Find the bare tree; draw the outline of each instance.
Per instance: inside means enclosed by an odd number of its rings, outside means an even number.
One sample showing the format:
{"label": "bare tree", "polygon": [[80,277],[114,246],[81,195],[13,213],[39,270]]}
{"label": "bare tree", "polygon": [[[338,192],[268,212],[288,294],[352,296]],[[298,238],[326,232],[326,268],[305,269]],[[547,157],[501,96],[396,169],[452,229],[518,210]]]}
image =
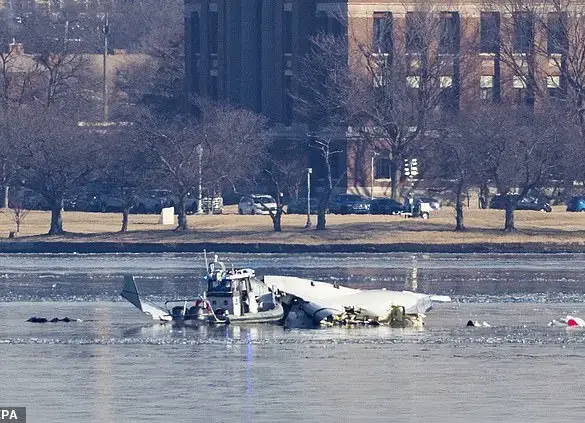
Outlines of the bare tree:
{"label": "bare tree", "polygon": [[[492,176],[501,194],[506,196],[506,206],[504,230],[510,232],[515,231],[514,214],[518,201],[559,174],[562,164],[563,151],[569,137],[565,126],[556,114],[549,110],[534,114],[524,109],[513,109],[506,106],[497,106],[487,109],[481,109],[469,122],[470,134],[477,137],[476,145],[478,171]],[[515,192],[519,195],[506,195]]]}
{"label": "bare tree", "polygon": [[272,151],[270,151],[266,166],[264,172],[268,175],[269,183],[273,186],[277,207],[276,213],[270,212],[270,216],[272,220],[274,229],[277,233],[281,231],[281,221],[284,206],[282,197],[283,191],[287,193],[290,198],[298,199],[300,185],[305,176],[306,172],[307,153],[306,148],[303,148],[299,142],[292,142],[283,148],[276,143],[272,145]]}
{"label": "bare tree", "polygon": [[141,132],[146,152],[156,158],[173,189],[174,193],[179,197],[178,222],[177,230],[188,230],[185,204],[190,191],[199,184],[199,177],[204,178],[206,185],[219,190],[227,183],[259,173],[263,167],[263,162],[269,139],[266,132],[265,119],[249,111],[209,104],[200,104],[196,115],[177,115],[173,120],[148,112],[140,119],[137,128]]}
{"label": "bare tree", "polygon": [[425,179],[431,180],[436,178],[452,182],[456,203],[456,224],[455,231],[464,231],[463,194],[468,188],[481,182],[484,175],[480,166],[482,149],[480,140],[475,131],[475,126],[477,115],[470,113],[461,113],[449,121],[438,140],[433,140],[425,150],[423,158]]}
{"label": "bare tree", "polygon": [[581,136],[585,137],[585,21],[585,3],[569,0],[509,0],[502,2],[486,0],[483,2],[493,10],[501,11],[502,16],[501,41],[499,45],[499,57],[506,68],[507,79],[514,79],[514,87],[523,96],[517,100],[533,107],[537,99],[545,103],[553,100],[556,108],[565,108],[580,128]]}
{"label": "bare tree", "polygon": [[120,232],[124,233],[128,231],[129,215],[132,208],[136,206],[137,194],[150,187],[157,188],[156,181],[161,179],[161,173],[157,162],[143,150],[143,142],[139,135],[140,133],[134,129],[132,125],[127,124],[116,127],[110,127],[106,133],[97,136],[101,143],[108,146],[108,160],[105,167],[98,172],[96,180],[106,186],[110,187],[115,194],[122,202],[122,223]]}
{"label": "bare tree", "polygon": [[16,224],[16,234],[20,233],[20,228],[25,219],[28,215],[30,211],[25,208],[22,202],[15,202],[10,205],[10,209],[11,217],[12,221]]}
{"label": "bare tree", "polygon": [[[160,8],[160,2],[153,0],[146,0],[139,5],[133,4],[117,5],[118,9],[113,19],[121,34],[126,34],[126,38],[131,40],[129,47],[149,55],[149,60],[135,64],[130,64],[118,72],[117,79],[118,84],[128,96],[126,105],[139,104],[145,104],[153,107],[157,107],[160,112],[173,112],[184,105],[187,100],[184,91],[184,48],[183,11],[184,6],[182,0],[171,0],[165,3],[165,7]],[[133,15],[128,19],[129,14]]]}
{"label": "bare tree", "polygon": [[469,47],[460,42],[459,29],[453,17],[438,12],[432,7],[421,4],[415,11],[406,13],[406,42],[395,42],[391,15],[375,16],[373,33],[359,34],[350,31],[348,36],[316,35],[312,41],[312,50],[305,60],[300,84],[307,87],[304,104],[319,106],[307,109],[327,121],[321,127],[336,124],[351,128],[354,135],[353,143],[360,139],[367,141],[371,150],[384,151],[390,159],[391,194],[394,199],[399,198],[404,159],[417,156],[423,138],[434,128],[433,122],[444,113],[455,112],[459,106],[459,89],[461,82],[458,76],[464,66],[471,67],[472,39]]}
{"label": "bare tree", "polygon": [[[62,108],[72,108],[76,110],[87,101],[85,97],[84,85],[91,74],[88,57],[80,52],[76,41],[72,39],[69,30],[69,20],[51,20],[39,19],[26,20],[23,24],[31,42],[27,49],[33,53],[31,57],[33,63],[28,83],[30,87],[32,98],[37,102],[48,107],[56,105]],[[99,30],[92,28],[87,30],[85,35],[89,37],[94,36]]]}
{"label": "bare tree", "polygon": [[317,221],[316,230],[326,230],[326,215],[332,195],[335,189],[346,176],[345,172],[335,178],[333,171],[334,165],[337,155],[341,154],[342,150],[338,148],[338,144],[335,140],[340,138],[333,133],[327,133],[322,130],[319,134],[311,138],[310,142],[312,147],[317,151],[322,163],[322,168],[324,171],[325,183],[321,188],[321,192],[318,198]]}
{"label": "bare tree", "polygon": [[71,189],[81,185],[93,177],[96,171],[104,166],[105,150],[90,135],[81,133],[78,127],[64,116],[57,113],[57,111],[44,108],[20,109],[19,115],[12,120],[12,128],[11,147],[15,152],[18,175],[23,185],[39,193],[48,201],[51,211],[51,221],[49,235],[63,234],[62,208],[64,195]]}

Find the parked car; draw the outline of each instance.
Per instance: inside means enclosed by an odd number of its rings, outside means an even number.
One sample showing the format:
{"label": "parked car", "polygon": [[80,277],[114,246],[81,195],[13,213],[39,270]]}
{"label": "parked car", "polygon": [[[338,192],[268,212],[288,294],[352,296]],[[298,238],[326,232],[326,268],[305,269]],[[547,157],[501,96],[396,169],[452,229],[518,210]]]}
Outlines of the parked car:
{"label": "parked car", "polygon": [[567,203],[567,207],[566,211],[573,212],[581,212],[585,211],[585,197],[579,196],[575,196],[570,199]]}
{"label": "parked car", "polygon": [[[527,210],[552,212],[552,207],[548,201],[548,200],[542,197],[534,196],[527,196],[520,199],[517,203],[516,210]],[[508,194],[506,195],[497,195],[493,197],[490,203],[490,209],[505,209],[508,196],[515,197],[519,197],[519,194]]]}
{"label": "parked car", "polygon": [[21,208],[27,210],[49,210],[50,206],[47,200],[43,196],[32,190],[27,188],[17,188],[15,191],[10,190],[9,207],[17,208]]}
{"label": "parked car", "polygon": [[371,201],[370,212],[372,214],[391,214],[389,215],[399,214],[405,211],[403,205],[399,202],[393,199],[389,198],[376,198]]}
{"label": "parked car", "polygon": [[362,197],[358,195],[350,194],[338,194],[332,198],[329,204],[329,212],[337,214],[368,214],[370,211],[371,200]]}
{"label": "parked car", "polygon": [[417,201],[421,203],[428,203],[431,209],[434,210],[440,210],[441,208],[441,202],[438,200],[434,198],[430,197],[419,197],[418,196]]}
{"label": "parked car", "polygon": [[157,190],[151,190],[143,194],[137,195],[135,207],[131,210],[135,213],[144,214],[159,214],[163,208],[174,206],[172,192],[169,190],[155,189]]}
{"label": "parked car", "polygon": [[[307,198],[301,198],[297,200],[292,200],[287,206],[287,214],[307,214]],[[317,213],[318,209],[318,200],[315,198],[310,198],[310,209],[311,213]]]}
{"label": "parked car", "polygon": [[253,215],[260,214],[265,215],[270,214],[270,210],[271,211],[276,214],[276,209],[277,207],[275,199],[269,195],[260,195],[257,194],[253,195],[247,195],[242,197],[239,202],[238,207],[238,213],[246,215]]}

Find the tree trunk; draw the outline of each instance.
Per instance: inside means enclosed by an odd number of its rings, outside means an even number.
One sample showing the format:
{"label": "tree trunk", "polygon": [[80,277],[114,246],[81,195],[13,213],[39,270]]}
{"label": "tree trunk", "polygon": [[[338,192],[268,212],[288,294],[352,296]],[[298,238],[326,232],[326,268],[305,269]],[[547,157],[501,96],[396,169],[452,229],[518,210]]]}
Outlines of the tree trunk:
{"label": "tree trunk", "polygon": [[489,189],[487,185],[487,183],[483,183],[480,188],[479,197],[479,208],[482,209],[487,209],[488,205]]}
{"label": "tree trunk", "polygon": [[324,209],[319,209],[317,216],[317,221],[316,230],[325,230],[326,228],[326,214]]}
{"label": "tree trunk", "polygon": [[63,229],[62,208],[62,201],[58,201],[57,204],[54,204],[51,210],[51,225],[49,230],[48,235],[56,235],[64,233]]}
{"label": "tree trunk", "polygon": [[393,161],[391,163],[392,170],[391,187],[391,198],[397,201],[400,201],[400,187],[401,169],[400,164],[401,166],[401,161],[397,162]]}
{"label": "tree trunk", "polygon": [[515,229],[514,218],[514,205],[509,202],[507,202],[505,212],[505,224],[504,231],[509,232],[513,232],[517,229]]}
{"label": "tree trunk", "polygon": [[182,198],[178,205],[178,211],[177,209],[178,217],[178,225],[175,230],[178,231],[186,231],[189,229],[188,226],[186,210],[185,204],[185,200],[186,199]]}
{"label": "tree trunk", "polygon": [[276,232],[280,232],[282,231],[281,226],[281,219],[283,211],[282,209],[282,205],[278,205],[276,213],[272,216],[273,226],[274,231]]}
{"label": "tree trunk", "polygon": [[9,200],[8,196],[9,196],[8,174],[7,166],[7,159],[4,159],[2,165],[2,184],[4,188],[3,191],[3,197],[2,206],[4,209],[8,209],[9,205]]}
{"label": "tree trunk", "polygon": [[6,209],[9,207],[9,188],[10,188],[8,184],[6,184],[4,185],[3,196],[3,208]]}
{"label": "tree trunk", "polygon": [[456,226],[455,231],[464,231],[465,229],[464,223],[463,208],[463,182],[462,180],[457,184],[456,195]]}
{"label": "tree trunk", "polygon": [[126,233],[128,230],[128,225],[130,208],[128,207],[124,207],[123,211],[122,222],[122,226],[120,232],[122,233]]}

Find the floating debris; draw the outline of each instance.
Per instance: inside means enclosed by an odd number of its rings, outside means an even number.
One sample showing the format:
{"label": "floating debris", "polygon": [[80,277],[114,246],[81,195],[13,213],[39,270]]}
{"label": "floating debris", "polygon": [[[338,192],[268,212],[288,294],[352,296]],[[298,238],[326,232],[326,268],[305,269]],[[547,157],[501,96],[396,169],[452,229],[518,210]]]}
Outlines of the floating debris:
{"label": "floating debris", "polygon": [[49,320],[48,318],[34,316],[30,318],[25,322],[38,323],[44,323],[51,322],[49,323],[65,322],[80,322],[83,320],[77,319],[72,319],[68,317],[65,317],[61,319],[59,318],[53,318]]}
{"label": "floating debris", "polygon": [[568,315],[564,318],[560,318],[558,321],[554,319],[550,322],[548,324],[549,327],[553,326],[556,327],[577,327],[581,328],[585,327],[585,320],[581,318]]}
{"label": "floating debris", "polygon": [[487,328],[492,326],[487,322],[485,321],[482,322],[469,320],[466,325],[468,327],[485,327]]}

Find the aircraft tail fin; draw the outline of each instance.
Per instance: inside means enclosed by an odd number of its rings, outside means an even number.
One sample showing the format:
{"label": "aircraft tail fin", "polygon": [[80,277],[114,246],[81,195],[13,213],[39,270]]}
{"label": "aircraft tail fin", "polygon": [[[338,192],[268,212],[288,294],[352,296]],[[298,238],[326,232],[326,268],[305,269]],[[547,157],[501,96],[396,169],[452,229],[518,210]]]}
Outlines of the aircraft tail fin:
{"label": "aircraft tail fin", "polygon": [[151,316],[153,320],[168,321],[172,320],[172,319],[167,310],[148,302],[140,299],[139,293],[133,276],[129,275],[124,275],[124,284],[121,296],[147,315]]}

